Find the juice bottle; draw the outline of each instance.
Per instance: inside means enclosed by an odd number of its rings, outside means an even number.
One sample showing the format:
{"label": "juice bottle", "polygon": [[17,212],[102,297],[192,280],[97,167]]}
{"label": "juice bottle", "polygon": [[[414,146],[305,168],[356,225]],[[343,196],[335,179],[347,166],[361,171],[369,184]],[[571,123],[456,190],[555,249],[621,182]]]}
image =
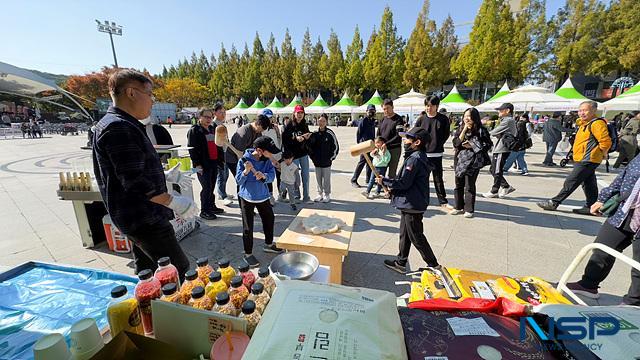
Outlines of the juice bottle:
{"label": "juice bottle", "polygon": [[226,292],[228,288],[226,284],[222,279],[220,272],[214,270],[209,276],[209,282],[205,288],[205,292],[208,297],[214,301],[217,295],[222,292]]}
{"label": "juice bottle", "polygon": [[154,277],[159,280],[162,286],[163,286],[169,283],[175,283],[179,288],[180,284],[179,277],[177,268],[171,263],[169,257],[163,257],[157,260],[158,267],[155,272]]}
{"label": "juice bottle", "polygon": [[182,285],[180,291],[182,295],[184,303],[187,303],[191,297],[191,292],[195,287],[200,286],[204,288],[205,285],[202,282],[198,277],[196,270],[188,270],[185,275],[185,281]]}
{"label": "juice bottle", "polygon": [[256,309],[256,303],[250,300],[246,300],[242,306],[242,311],[239,318],[244,318],[247,322],[247,334],[250,338],[252,336],[257,326],[261,319],[260,313]]}
{"label": "juice bottle", "polygon": [[197,286],[192,290],[191,297],[188,304],[189,305],[194,308],[202,310],[211,310],[213,306],[213,301],[209,297],[205,295],[205,290],[202,286]]}
{"label": "juice bottle", "polygon": [[107,316],[110,328],[110,332],[113,339],[119,332],[126,330],[140,335],[145,335],[141,321],[138,301],[129,294],[126,287],[122,285],[114,287],[111,291],[111,299],[107,309]]}
{"label": "juice bottle", "polygon": [[214,271],[212,267],[208,264],[208,260],[207,256],[202,258],[198,258],[196,261],[197,266],[196,270],[199,278],[205,286],[208,284],[209,280],[209,275]]}
{"label": "juice bottle", "polygon": [[264,286],[265,291],[271,296],[273,296],[273,292],[275,291],[276,287],[276,283],[273,277],[271,276],[269,268],[267,266],[260,268],[258,272],[258,280],[257,278],[256,283],[262,283]]}
{"label": "juice bottle", "polygon": [[217,270],[221,273],[223,281],[229,286],[232,278],[236,275],[236,273],[234,269],[230,266],[230,262],[228,259],[224,258],[218,261],[219,269]]}
{"label": "juice bottle", "polygon": [[256,310],[262,315],[266,307],[270,300],[270,296],[268,294],[264,289],[264,285],[260,283],[256,283],[251,287],[251,292],[248,299],[254,301],[256,305]]}
{"label": "juice bottle", "polygon": [[232,316],[238,316],[238,310],[233,304],[230,300],[229,294],[225,292],[219,293],[216,297],[216,303],[212,310],[219,313]]}
{"label": "juice bottle", "polygon": [[171,302],[175,303],[186,304],[181,293],[178,290],[177,283],[168,283],[162,287],[162,291],[163,295],[160,299],[162,301]]}
{"label": "juice bottle", "polygon": [[159,281],[152,276],[152,271],[148,269],[139,272],[138,277],[140,281],[138,283],[135,288],[135,297],[138,301],[140,308],[141,317],[145,335],[149,336],[153,334],[152,312],[151,307],[151,300],[158,299],[161,297],[161,286]]}
{"label": "juice bottle", "polygon": [[245,262],[238,268],[238,269],[243,279],[243,284],[247,289],[251,289],[251,287],[255,281],[255,276],[249,269],[249,264]]}

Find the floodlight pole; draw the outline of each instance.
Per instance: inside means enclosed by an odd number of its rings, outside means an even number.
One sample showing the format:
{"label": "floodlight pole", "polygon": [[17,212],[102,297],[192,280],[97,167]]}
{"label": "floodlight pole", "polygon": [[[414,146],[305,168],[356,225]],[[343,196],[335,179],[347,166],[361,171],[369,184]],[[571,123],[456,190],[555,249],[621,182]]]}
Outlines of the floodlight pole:
{"label": "floodlight pole", "polygon": [[97,24],[98,31],[101,32],[108,33],[110,38],[111,47],[114,60],[114,64],[117,69],[118,65],[115,48],[113,40],[113,34],[121,36],[122,34],[122,26],[117,25],[113,22],[109,23],[109,21],[104,21],[104,24],[97,20],[95,20]]}

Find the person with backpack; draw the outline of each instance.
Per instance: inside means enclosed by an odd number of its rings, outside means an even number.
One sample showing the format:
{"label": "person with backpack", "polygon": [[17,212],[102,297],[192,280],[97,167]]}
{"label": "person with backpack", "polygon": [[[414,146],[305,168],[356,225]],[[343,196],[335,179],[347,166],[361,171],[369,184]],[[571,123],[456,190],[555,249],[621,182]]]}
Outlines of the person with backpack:
{"label": "person with backpack", "polygon": [[505,163],[511,152],[515,147],[517,130],[516,129],[516,124],[513,118],[513,104],[509,103],[505,103],[495,109],[499,112],[500,124],[490,131],[490,135],[497,138],[492,153],[492,159],[490,171],[494,178],[493,186],[489,192],[482,194],[484,198],[503,198],[517,189],[510,185],[504,177],[503,172]]}
{"label": "person with backpack", "polygon": [[597,101],[583,101],[580,106],[578,111],[579,119],[575,122],[578,127],[573,146],[573,159],[575,163],[572,171],[565,180],[562,190],[551,199],[536,203],[541,209],[553,211],[581,185],[586,197],[586,203],[584,207],[572,210],[575,214],[591,215],[590,207],[598,200],[598,189],[595,171],[607,154],[612,145],[612,139],[609,133],[608,124],[605,118],[596,117]]}
{"label": "person with backpack", "polygon": [[525,158],[526,149],[531,148],[532,146],[532,142],[528,128],[531,123],[528,114],[525,113],[521,115],[516,123],[516,142],[515,147],[507,159],[503,168],[503,172],[508,172],[512,166],[516,161],[518,169],[521,173],[521,175],[525,176],[529,175],[527,164]]}
{"label": "person with backpack", "polygon": [[620,131],[619,146],[619,155],[613,167],[618,168],[625,162],[630,162],[636,155],[638,147],[637,136],[640,132],[640,111],[635,111],[632,118],[631,118]]}

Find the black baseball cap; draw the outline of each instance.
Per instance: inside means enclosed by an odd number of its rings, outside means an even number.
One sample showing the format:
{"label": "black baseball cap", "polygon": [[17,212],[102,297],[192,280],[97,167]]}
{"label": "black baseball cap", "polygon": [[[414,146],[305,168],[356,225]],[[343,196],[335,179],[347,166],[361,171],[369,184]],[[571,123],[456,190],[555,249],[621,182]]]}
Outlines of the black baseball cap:
{"label": "black baseball cap", "polygon": [[370,103],[367,107],[367,112],[371,110],[375,110],[374,111],[376,110],[375,105],[371,104]]}
{"label": "black baseball cap", "polygon": [[425,129],[421,127],[415,127],[406,132],[400,132],[399,135],[404,137],[408,137],[408,138],[420,140],[424,143],[429,138],[429,134],[426,129]]}
{"label": "black baseball cap", "polygon": [[513,104],[509,103],[503,103],[503,104],[495,109],[496,110],[502,110],[509,109],[512,114],[514,112],[514,108]]}
{"label": "black baseball cap", "polygon": [[274,141],[270,137],[264,136],[259,136],[253,143],[253,147],[262,149],[274,154],[280,153],[280,149],[275,145]]}

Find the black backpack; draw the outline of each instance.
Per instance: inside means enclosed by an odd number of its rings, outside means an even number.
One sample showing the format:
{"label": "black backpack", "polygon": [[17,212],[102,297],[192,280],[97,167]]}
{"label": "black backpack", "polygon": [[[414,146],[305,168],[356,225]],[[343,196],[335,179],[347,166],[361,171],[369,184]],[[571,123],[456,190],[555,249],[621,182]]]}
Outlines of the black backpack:
{"label": "black backpack", "polygon": [[517,151],[520,146],[520,145],[517,138],[512,134],[508,132],[506,132],[506,133],[502,135],[501,140],[506,148],[511,151]]}
{"label": "black backpack", "polygon": [[611,139],[611,144],[612,144],[608,151],[608,153],[610,153],[618,151],[619,142],[618,137],[618,135],[616,125],[614,122],[607,122],[607,120],[603,118],[597,118],[593,120],[588,124],[588,130],[592,137],[593,137],[593,135],[591,131],[591,127],[592,123],[596,121],[601,120],[605,122],[607,126],[608,134]]}

